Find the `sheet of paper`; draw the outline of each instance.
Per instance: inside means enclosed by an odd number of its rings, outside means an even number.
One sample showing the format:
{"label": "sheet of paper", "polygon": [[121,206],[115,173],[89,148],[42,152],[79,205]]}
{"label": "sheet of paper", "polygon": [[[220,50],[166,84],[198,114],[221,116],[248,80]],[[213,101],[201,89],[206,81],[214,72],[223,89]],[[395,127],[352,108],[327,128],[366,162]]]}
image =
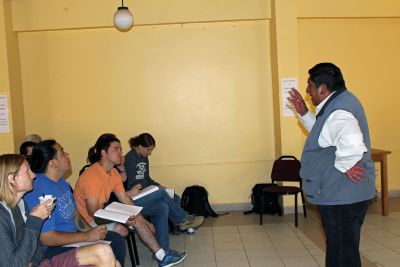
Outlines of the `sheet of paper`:
{"label": "sheet of paper", "polygon": [[137,194],[131,197],[133,201],[142,197],[158,190],[159,189],[158,187],[154,185],[151,185],[149,186],[144,189],[143,189]]}
{"label": "sheet of paper", "polygon": [[101,209],[99,210],[97,210],[94,214],[95,217],[101,218],[113,221],[122,223],[126,223],[128,219],[131,215],[123,213],[112,211]]}
{"label": "sheet of paper", "polygon": [[91,241],[81,242],[65,245],[62,247],[78,247],[90,245],[94,244],[103,243],[107,244],[111,244],[111,241],[101,240],[97,240],[99,241]]}
{"label": "sheet of paper", "polygon": [[289,96],[289,91],[293,88],[298,89],[298,81],[296,77],[287,77],[289,78],[284,78],[281,80],[282,94],[282,106],[283,108],[282,113],[284,117],[288,117],[296,115],[295,114],[295,112],[291,104],[287,99]]}
{"label": "sheet of paper", "polygon": [[9,133],[10,131],[9,112],[8,102],[8,98],[7,95],[3,94],[0,94],[0,133]]}
{"label": "sheet of paper", "polygon": [[171,198],[174,198],[175,190],[176,189],[166,188],[165,189],[166,191]]}
{"label": "sheet of paper", "polygon": [[130,216],[139,214],[143,207],[130,205],[125,204],[117,202],[113,202],[106,207],[105,206],[105,210],[113,211],[122,213],[126,214]]}

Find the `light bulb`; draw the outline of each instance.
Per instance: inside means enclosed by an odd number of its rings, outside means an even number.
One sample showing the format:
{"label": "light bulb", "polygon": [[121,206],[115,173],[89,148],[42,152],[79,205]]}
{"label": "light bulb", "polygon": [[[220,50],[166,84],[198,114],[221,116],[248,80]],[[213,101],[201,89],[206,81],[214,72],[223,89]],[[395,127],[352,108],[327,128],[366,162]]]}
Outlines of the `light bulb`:
{"label": "light bulb", "polygon": [[133,18],[132,14],[128,9],[128,7],[120,6],[122,7],[118,7],[118,9],[114,15],[113,22],[114,20],[114,25],[118,30],[123,31],[127,31],[132,27],[133,23]]}

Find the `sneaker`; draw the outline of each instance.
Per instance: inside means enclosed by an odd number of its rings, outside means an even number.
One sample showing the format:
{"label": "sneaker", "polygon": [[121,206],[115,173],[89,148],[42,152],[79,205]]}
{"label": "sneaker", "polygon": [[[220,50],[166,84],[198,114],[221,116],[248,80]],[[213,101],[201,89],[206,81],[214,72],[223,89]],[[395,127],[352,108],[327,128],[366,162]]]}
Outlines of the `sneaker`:
{"label": "sneaker", "polygon": [[169,252],[169,253],[165,255],[162,261],[157,260],[158,264],[159,267],[168,267],[176,265],[180,263],[186,258],[187,254],[186,252],[181,253],[177,252],[175,253]]}
{"label": "sneaker", "polygon": [[185,231],[189,228],[197,228],[203,224],[204,222],[204,217],[202,216],[198,216],[190,215],[179,224],[179,228],[181,231]]}
{"label": "sneaker", "polygon": [[[171,249],[169,249],[166,253],[166,255],[170,255],[169,254],[180,257],[182,256],[187,257],[183,255],[187,253],[185,252],[181,252]],[[158,261],[157,256],[156,258],[155,254],[153,254],[153,260]]]}
{"label": "sneaker", "polygon": [[179,225],[178,225],[171,227],[169,230],[169,234],[172,235],[180,235],[181,233],[180,228],[179,230]]}
{"label": "sneaker", "polygon": [[167,254],[179,255],[177,256],[182,256],[187,257],[183,255],[187,253],[185,252],[181,252],[171,249],[169,249],[169,253]]}

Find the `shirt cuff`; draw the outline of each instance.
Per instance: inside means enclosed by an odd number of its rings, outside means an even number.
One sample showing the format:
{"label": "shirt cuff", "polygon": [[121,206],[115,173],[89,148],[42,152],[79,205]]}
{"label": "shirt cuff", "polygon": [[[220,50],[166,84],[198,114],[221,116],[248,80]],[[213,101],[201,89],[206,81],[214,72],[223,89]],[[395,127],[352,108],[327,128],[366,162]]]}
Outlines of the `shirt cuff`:
{"label": "shirt cuff", "polygon": [[315,116],[312,112],[308,111],[305,115],[301,116],[302,115],[298,114],[298,117],[301,122],[306,129],[310,132],[315,122]]}

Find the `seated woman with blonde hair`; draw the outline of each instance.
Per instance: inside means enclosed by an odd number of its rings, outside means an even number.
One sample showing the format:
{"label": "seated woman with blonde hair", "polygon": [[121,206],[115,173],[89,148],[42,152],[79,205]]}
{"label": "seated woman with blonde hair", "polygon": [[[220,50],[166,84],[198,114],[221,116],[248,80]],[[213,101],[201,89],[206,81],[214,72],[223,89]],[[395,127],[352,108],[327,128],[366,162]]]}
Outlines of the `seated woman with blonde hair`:
{"label": "seated woman with blonde hair", "polygon": [[29,165],[25,158],[21,155],[11,154],[0,155],[0,231],[1,235],[0,250],[0,266],[12,266],[22,267],[26,266],[55,267],[71,267],[87,265],[96,266],[120,266],[108,244],[96,244],[78,248],[69,251],[55,256],[53,258],[44,260],[44,254],[42,246],[38,239],[43,222],[49,217],[56,204],[52,204],[52,200],[48,200],[34,207],[29,214],[25,214],[24,202],[21,200],[24,194],[32,189],[32,182],[35,177],[34,173],[30,169]]}

